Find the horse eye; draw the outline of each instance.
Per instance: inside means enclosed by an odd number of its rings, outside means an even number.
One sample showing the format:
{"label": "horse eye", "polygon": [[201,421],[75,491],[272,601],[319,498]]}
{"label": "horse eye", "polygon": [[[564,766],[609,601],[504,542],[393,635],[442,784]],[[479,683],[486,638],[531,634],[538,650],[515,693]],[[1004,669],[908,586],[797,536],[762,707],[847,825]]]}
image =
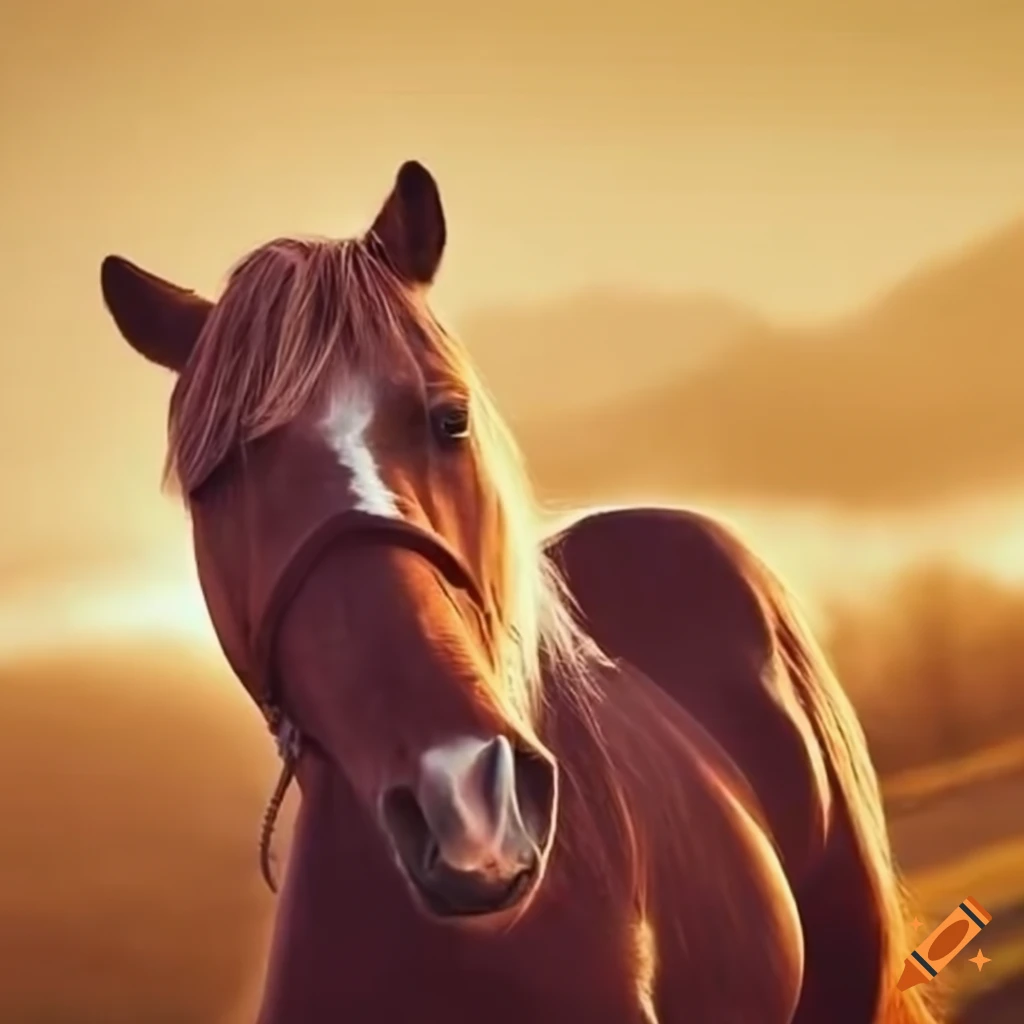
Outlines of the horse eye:
{"label": "horse eye", "polygon": [[469,436],[469,411],[467,407],[451,405],[440,407],[432,413],[432,422],[435,435],[440,442],[449,443],[462,440]]}

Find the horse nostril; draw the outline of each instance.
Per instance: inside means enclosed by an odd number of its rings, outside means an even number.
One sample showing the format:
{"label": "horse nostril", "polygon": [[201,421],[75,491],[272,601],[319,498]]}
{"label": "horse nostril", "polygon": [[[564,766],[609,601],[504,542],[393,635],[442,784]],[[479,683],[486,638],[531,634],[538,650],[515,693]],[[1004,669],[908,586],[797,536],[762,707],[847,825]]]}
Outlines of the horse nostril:
{"label": "horse nostril", "polygon": [[439,853],[436,843],[431,836],[429,827],[413,791],[408,786],[395,786],[386,791],[381,802],[381,815],[386,831],[390,836],[396,851],[404,863],[411,865],[418,864],[423,871],[429,871],[436,863]]}
{"label": "horse nostril", "polygon": [[506,738],[499,735],[484,748],[484,753],[481,758],[481,789],[495,806],[500,805],[514,784],[515,761],[512,749]]}
{"label": "horse nostril", "polygon": [[432,837],[427,840],[426,847],[423,854],[422,863],[424,874],[428,875],[437,870],[440,860],[440,849],[436,841]]}
{"label": "horse nostril", "polygon": [[542,849],[549,839],[553,821],[556,781],[555,768],[546,758],[518,744],[514,747],[515,779],[516,794],[523,823],[530,837]]}

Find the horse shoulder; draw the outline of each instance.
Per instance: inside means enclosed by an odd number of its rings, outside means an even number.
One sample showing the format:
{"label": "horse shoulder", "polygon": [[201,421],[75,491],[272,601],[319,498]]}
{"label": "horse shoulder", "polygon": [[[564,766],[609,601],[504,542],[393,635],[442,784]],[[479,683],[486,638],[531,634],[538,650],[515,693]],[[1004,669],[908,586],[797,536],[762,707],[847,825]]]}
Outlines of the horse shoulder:
{"label": "horse shoulder", "polygon": [[[634,876],[639,909],[637,989],[649,998],[649,1018],[665,1024],[686,1020],[757,1020],[765,1024],[788,1024],[799,999],[804,971],[803,939],[796,902],[754,794],[731,758],[688,711],[631,664],[622,663],[601,682],[603,697],[596,710],[608,758],[608,772],[621,788],[621,822],[606,821],[606,835],[634,835]],[[591,787],[599,772],[591,770],[584,776]],[[608,807],[607,799],[594,799],[591,806]]]}
{"label": "horse shoulder", "polygon": [[692,714],[723,747],[752,784],[762,804],[791,879],[800,876],[822,849],[831,799],[820,746],[789,673],[777,632],[772,577],[744,544],[723,524],[694,512],[664,508],[635,508],[592,513],[576,521],[551,541],[549,552],[560,566],[589,632],[608,654],[628,659]]}

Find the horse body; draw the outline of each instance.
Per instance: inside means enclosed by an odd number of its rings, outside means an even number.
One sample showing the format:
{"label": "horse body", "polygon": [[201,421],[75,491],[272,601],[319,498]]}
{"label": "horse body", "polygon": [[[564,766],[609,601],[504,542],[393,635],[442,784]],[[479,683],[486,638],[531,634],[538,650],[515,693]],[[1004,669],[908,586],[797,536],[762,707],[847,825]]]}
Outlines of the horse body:
{"label": "horse body", "polygon": [[351,1020],[472,1022],[603,1022],[750,1021],[783,1024],[791,1019],[802,982],[802,938],[795,904],[748,787],[725,754],[691,717],[634,667],[623,663],[595,672],[597,737],[576,706],[552,707],[543,732],[564,771],[560,824],[543,893],[516,927],[476,934],[428,923],[409,905],[373,826],[346,788],[314,753],[300,774],[302,804],[281,903],[261,1024]]}
{"label": "horse body", "polygon": [[436,184],[424,167],[408,163],[366,236],[346,241],[281,239],[255,250],[236,267],[216,304],[112,256],[102,264],[103,295],[123,335],[138,352],[178,375],[169,416],[168,467],[190,509],[200,584],[224,655],[265,715],[303,797],[275,931],[260,1024],[318,1024],[336,1021],[639,1024],[933,1024],[918,992],[890,992],[903,906],[867,748],[852,710],[778,583],[736,539],[707,519],[668,510],[632,510],[586,516],[545,543],[516,447],[461,348],[431,316],[425,300],[445,247],[446,227]]}
{"label": "horse body", "polygon": [[[802,680],[784,648],[781,630],[791,626],[790,610],[769,573],[736,538],[716,522],[696,514],[666,509],[628,509],[594,514],[579,521],[554,540],[558,555],[588,624],[604,649],[634,660],[713,735],[753,786],[801,913],[809,963],[806,984],[796,1020],[809,1024],[826,1019],[833,1023],[872,1021],[883,993],[885,926],[842,793],[817,731],[827,724],[813,721],[800,684],[819,690],[829,683],[822,666]],[[791,639],[808,658],[811,650],[805,637]],[[819,893],[823,875],[828,898]]]}

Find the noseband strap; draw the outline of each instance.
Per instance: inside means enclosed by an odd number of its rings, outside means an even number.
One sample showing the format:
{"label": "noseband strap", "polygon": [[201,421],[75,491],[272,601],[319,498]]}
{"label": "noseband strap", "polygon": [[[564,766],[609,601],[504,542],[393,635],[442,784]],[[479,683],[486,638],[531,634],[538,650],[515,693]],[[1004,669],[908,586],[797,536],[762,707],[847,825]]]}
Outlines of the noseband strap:
{"label": "noseband strap", "polygon": [[402,519],[393,519],[356,510],[348,510],[327,518],[311,529],[295,547],[274,584],[259,620],[252,647],[256,688],[259,704],[277,744],[283,767],[264,816],[260,842],[260,864],[263,877],[272,891],[277,889],[271,866],[271,844],[278,814],[295,772],[302,748],[302,734],[282,712],[274,665],[274,644],[283,618],[308,576],[328,550],[339,544],[378,545],[401,548],[418,554],[439,571],[449,583],[465,592],[489,628],[490,619],[480,585],[463,560],[436,534]]}

